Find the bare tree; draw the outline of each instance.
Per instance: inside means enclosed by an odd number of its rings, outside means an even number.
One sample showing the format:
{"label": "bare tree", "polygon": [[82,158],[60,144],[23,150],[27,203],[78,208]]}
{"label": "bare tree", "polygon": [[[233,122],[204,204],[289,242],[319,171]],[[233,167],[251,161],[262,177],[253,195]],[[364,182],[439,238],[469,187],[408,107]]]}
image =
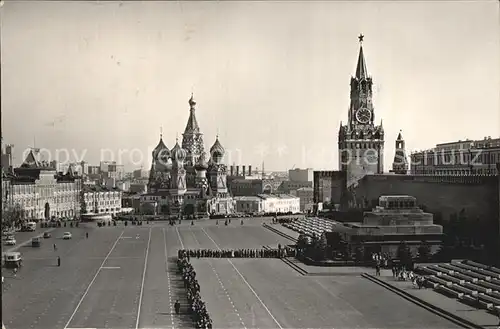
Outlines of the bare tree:
{"label": "bare tree", "polygon": [[12,229],[12,228],[21,226],[25,215],[25,211],[19,203],[17,203],[11,206],[7,206],[4,210],[2,214],[2,230]]}

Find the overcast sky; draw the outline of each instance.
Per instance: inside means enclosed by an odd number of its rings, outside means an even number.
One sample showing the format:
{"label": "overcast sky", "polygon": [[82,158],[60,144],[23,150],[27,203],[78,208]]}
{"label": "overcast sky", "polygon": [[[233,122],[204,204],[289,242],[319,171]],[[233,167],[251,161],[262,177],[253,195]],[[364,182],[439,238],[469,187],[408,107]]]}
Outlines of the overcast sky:
{"label": "overcast sky", "polygon": [[[287,2],[91,2],[14,2],[4,3],[1,9],[2,113],[2,134],[5,142],[15,144],[15,162],[21,162],[21,152],[34,144],[51,150],[70,149],[72,160],[85,154],[85,160],[97,164],[102,149],[113,149],[117,160],[119,148],[123,150],[121,162],[133,169],[129,155],[132,149],[141,150],[146,168],[150,163],[150,151],[158,142],[161,125],[167,146],[172,149],[177,134],[183,133],[189,113],[188,99],[193,90],[197,103],[197,116],[208,150],[218,134],[222,145],[231,152],[233,162],[260,167],[263,160],[268,170],[285,170],[293,166],[320,169],[338,169],[337,137],[340,120],[347,121],[350,75],[354,74],[359,47],[357,35],[365,34],[364,47],[368,70],[374,81],[375,121],[383,120],[386,136],[385,168],[389,170],[394,154],[394,141],[401,128],[409,151],[433,147],[436,143],[500,135],[499,1],[459,1]],[[140,161],[139,151],[135,151],[133,162]]]}

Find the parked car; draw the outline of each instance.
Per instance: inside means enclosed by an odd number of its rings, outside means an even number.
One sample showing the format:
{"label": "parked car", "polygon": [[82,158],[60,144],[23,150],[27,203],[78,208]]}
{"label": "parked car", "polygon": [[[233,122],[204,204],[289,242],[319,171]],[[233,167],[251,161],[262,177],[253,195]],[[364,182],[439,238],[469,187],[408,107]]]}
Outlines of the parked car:
{"label": "parked car", "polygon": [[10,236],[7,240],[6,238],[5,245],[7,246],[11,246],[16,245],[16,241],[15,238],[11,237]]}
{"label": "parked car", "polygon": [[63,239],[70,239],[72,238],[72,234],[69,232],[64,232],[63,237]]}
{"label": "parked car", "polygon": [[50,238],[51,236],[50,232],[44,232],[43,237],[43,238],[47,239],[45,238]]}

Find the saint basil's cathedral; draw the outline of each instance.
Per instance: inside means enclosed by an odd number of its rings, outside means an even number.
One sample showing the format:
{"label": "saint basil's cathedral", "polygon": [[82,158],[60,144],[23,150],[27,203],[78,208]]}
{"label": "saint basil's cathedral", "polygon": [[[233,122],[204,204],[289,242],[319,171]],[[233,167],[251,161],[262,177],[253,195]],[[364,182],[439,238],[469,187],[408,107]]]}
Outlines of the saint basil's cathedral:
{"label": "saint basil's cathedral", "polygon": [[234,201],[228,192],[227,183],[227,167],[222,162],[225,151],[217,136],[214,143],[210,149],[210,155],[208,159],[205,150],[203,137],[196,118],[196,103],[192,94],[189,100],[190,114],[182,138],[182,142],[180,146],[178,139],[172,149],[168,149],[161,136],[158,144],[152,153],[152,162],[148,186],[148,195],[149,201],[154,201],[156,213],[168,215],[222,215],[234,213]]}

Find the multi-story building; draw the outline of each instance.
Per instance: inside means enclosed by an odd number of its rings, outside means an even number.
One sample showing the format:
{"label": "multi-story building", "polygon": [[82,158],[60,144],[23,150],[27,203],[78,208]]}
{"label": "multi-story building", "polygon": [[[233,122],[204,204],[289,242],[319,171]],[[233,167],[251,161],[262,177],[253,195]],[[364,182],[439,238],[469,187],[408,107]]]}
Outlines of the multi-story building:
{"label": "multi-story building", "polygon": [[289,181],[294,182],[312,182],[313,180],[313,174],[314,170],[311,168],[302,169],[298,168],[294,168],[296,169],[291,169],[288,171]]}
{"label": "multi-story building", "polygon": [[313,180],[309,181],[294,181],[288,180],[290,181],[282,181],[277,190],[277,193],[289,194],[298,189],[303,188],[312,188],[313,186]]}
{"label": "multi-story building", "polygon": [[39,149],[31,149],[22,165],[18,168],[14,168],[14,175],[11,179],[12,197],[13,204],[21,206],[25,218],[34,219],[48,219],[53,217],[60,218],[76,218],[80,213],[80,192],[82,185],[81,177],[75,174],[70,166],[66,173],[59,172],[47,162],[40,159]]}
{"label": "multi-story building", "polygon": [[299,188],[291,193],[293,195],[299,198],[300,202],[300,211],[303,212],[309,212],[313,210],[314,200],[314,189],[311,187],[301,187],[303,188]]}
{"label": "multi-story building", "polygon": [[256,196],[244,196],[234,197],[236,205],[236,210],[238,213],[263,214],[269,214],[300,213],[300,199],[295,196],[283,194],[278,195],[270,194],[260,194]]}
{"label": "multi-story building", "polygon": [[226,165],[222,163],[225,151],[217,136],[214,143],[210,149],[210,158],[206,159],[203,137],[195,115],[196,103],[192,95],[189,101],[190,113],[186,127],[183,134],[182,146],[177,142],[171,150],[165,145],[161,134],[159,143],[152,153],[152,163],[148,187],[148,195],[152,197],[161,197],[162,203],[160,209],[163,214],[209,215],[230,214],[234,211],[234,202],[227,188],[227,172]]}
{"label": "multi-story building", "polygon": [[97,216],[106,215],[115,215],[121,212],[122,206],[122,191],[116,188],[110,188],[103,186],[96,185],[94,186],[86,186],[82,189],[81,196],[81,212],[83,218],[90,219]]}
{"label": "multi-story building", "polygon": [[134,170],[132,174],[132,178],[135,179],[139,179],[148,178],[149,176],[149,171],[141,168],[141,169]]}
{"label": "multi-story building", "polygon": [[276,213],[300,213],[300,198],[290,195],[283,194],[277,195],[261,194],[257,196],[259,196],[262,200],[262,212],[267,214]]}
{"label": "multi-story building", "polygon": [[357,66],[355,76],[351,77],[350,88],[350,104],[348,112],[348,122],[344,126],[341,121],[338,137],[339,159],[339,170],[347,172],[347,187],[350,188],[356,185],[359,180],[366,175],[383,173],[384,130],[381,121],[380,125],[375,125],[375,113],[372,98],[373,94],[372,87],[373,83],[372,79],[368,74],[362,44],[364,35],[359,36],[360,45]]}
{"label": "multi-story building", "polygon": [[415,152],[410,155],[411,161],[410,168],[413,175],[497,175],[499,174],[496,168],[496,163],[500,163],[500,138],[493,139],[487,137],[482,140],[469,140],[438,144],[435,148],[423,151]]}
{"label": "multi-story building", "polygon": [[263,205],[262,199],[258,196],[236,196],[238,197],[234,197],[235,203],[235,209],[237,213],[255,214],[259,214],[264,212],[262,207]]}
{"label": "multi-story building", "polygon": [[102,175],[102,178],[113,178],[118,180],[122,180],[124,177],[125,173],[124,166],[116,163],[116,161],[101,161],[100,164],[100,171]]}
{"label": "multi-story building", "polygon": [[4,144],[3,138],[1,138],[1,159],[2,169],[7,172],[9,171],[9,168],[13,167],[13,151],[14,145],[10,144]]}

